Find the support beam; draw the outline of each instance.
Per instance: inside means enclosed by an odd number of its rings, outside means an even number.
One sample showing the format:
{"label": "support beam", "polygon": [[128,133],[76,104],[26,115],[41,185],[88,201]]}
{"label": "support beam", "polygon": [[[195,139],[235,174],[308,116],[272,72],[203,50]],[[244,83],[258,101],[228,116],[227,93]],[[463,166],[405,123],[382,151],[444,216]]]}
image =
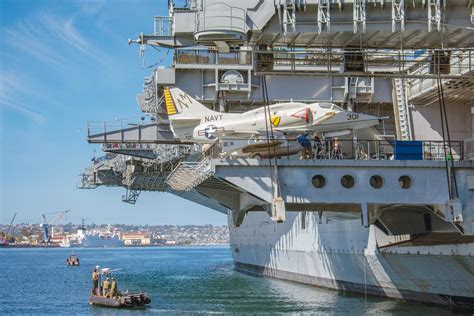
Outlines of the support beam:
{"label": "support beam", "polygon": [[354,0],[353,9],[353,29],[354,33],[360,32],[365,33],[366,29],[366,11],[365,0]]}
{"label": "support beam", "polygon": [[433,26],[435,27],[437,31],[441,31],[441,10],[440,1],[442,0],[428,0],[428,32],[430,32],[433,30]]}
{"label": "support beam", "polygon": [[399,28],[402,33],[405,29],[405,11],[404,0],[392,0],[392,32],[394,32],[397,30],[397,26],[399,23]]}
{"label": "support beam", "polygon": [[330,12],[330,0],[319,0],[319,2],[317,8],[317,16],[318,34],[320,34],[324,31],[328,32],[326,33],[330,33],[331,27],[330,23],[331,19]]}

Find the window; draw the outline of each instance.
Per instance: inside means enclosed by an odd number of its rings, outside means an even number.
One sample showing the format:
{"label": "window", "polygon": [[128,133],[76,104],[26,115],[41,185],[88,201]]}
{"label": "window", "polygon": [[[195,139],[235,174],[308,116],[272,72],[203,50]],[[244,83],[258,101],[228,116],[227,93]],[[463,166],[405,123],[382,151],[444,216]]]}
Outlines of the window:
{"label": "window", "polygon": [[350,175],[344,175],[341,179],[341,184],[343,187],[348,189],[353,187],[355,182],[354,178]]}
{"label": "window", "polygon": [[323,188],[325,185],[325,181],[326,183],[325,177],[321,175],[315,175],[312,179],[312,185],[316,188]]}
{"label": "window", "polygon": [[378,175],[375,175],[371,177],[369,181],[370,186],[375,189],[378,189],[382,187],[384,182],[382,177]]}
{"label": "window", "polygon": [[404,175],[400,177],[398,181],[399,184],[402,189],[407,189],[411,187],[412,180],[409,176],[405,175]]}

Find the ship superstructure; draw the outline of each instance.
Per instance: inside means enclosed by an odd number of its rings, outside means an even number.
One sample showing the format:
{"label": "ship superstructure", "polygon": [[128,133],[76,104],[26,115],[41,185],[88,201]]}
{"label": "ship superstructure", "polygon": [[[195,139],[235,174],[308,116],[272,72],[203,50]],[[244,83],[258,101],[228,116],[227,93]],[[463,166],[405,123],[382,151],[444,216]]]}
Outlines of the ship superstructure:
{"label": "ship superstructure", "polygon": [[[88,142],[102,145],[105,155],[83,173],[81,187],[120,186],[125,188],[124,202],[135,203],[142,191],[165,191],[228,214],[232,253],[238,270],[336,289],[462,307],[474,307],[474,9],[472,1],[411,0],[243,0],[227,1],[196,0],[168,2],[169,16],[155,17],[153,31],[150,35],[141,34],[129,43],[174,49],[171,67],[157,67],[145,81],[143,93],[137,97],[141,110],[151,118],[116,128],[106,123],[88,125]],[[313,152],[307,157],[288,154],[257,156],[227,155],[228,141],[218,139],[207,146],[176,138],[167,115],[175,114],[169,88],[179,88],[214,111],[239,113],[276,103],[332,103],[346,110],[386,118],[374,128],[323,135],[323,142],[312,144]],[[339,153],[333,154],[335,138],[343,145]],[[268,113],[270,136],[273,113]]]}

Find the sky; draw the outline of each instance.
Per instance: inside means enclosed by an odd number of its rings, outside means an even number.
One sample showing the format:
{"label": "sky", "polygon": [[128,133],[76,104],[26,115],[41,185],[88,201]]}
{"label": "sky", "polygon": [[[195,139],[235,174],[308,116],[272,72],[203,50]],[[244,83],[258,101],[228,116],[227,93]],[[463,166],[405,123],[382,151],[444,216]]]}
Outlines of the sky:
{"label": "sky", "polygon": [[153,16],[167,15],[167,0],[0,0],[0,222],[6,224],[17,211],[16,223],[39,223],[43,213],[70,209],[67,220],[78,224],[82,218],[91,223],[174,224],[226,224],[226,215],[165,193],[142,192],[136,204],[132,205],[120,201],[126,189],[100,187],[93,190],[76,189],[81,171],[91,163],[92,157],[100,155],[100,146],[86,143],[86,125],[88,120],[109,121],[125,118],[139,118],[142,114],[136,102],[136,95],[143,91],[143,78],[152,72],[146,67],[162,60],[166,52],[146,47],[144,65],[137,45],[127,45],[128,38],[134,39],[141,33],[151,33],[153,29]]}

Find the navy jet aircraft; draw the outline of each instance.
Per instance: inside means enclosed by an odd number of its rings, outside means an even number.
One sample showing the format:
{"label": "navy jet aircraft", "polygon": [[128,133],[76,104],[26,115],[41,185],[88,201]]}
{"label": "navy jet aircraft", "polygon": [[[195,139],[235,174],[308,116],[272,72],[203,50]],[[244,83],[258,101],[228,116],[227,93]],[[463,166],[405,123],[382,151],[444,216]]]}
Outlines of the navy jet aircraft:
{"label": "navy jet aircraft", "polygon": [[[181,141],[201,143],[213,143],[218,139],[224,141],[235,140],[237,145],[239,140],[252,139],[265,137],[271,127],[275,139],[283,140],[288,135],[295,135],[303,133],[341,131],[349,131],[371,127],[380,123],[382,118],[369,115],[347,111],[331,103],[315,103],[309,104],[294,102],[280,103],[262,107],[242,113],[224,113],[212,111],[178,88],[171,88],[164,91],[165,103],[171,128],[175,138]],[[247,144],[255,145],[255,141]]]}
{"label": "navy jet aircraft", "polygon": [[334,104],[328,103],[317,103],[307,104],[296,102],[281,103],[259,108],[242,113],[224,113],[212,111],[178,88],[165,89],[165,102],[172,130],[176,138],[182,141],[191,141],[199,143],[209,143],[218,138],[234,138],[238,139],[265,134],[271,122],[273,130],[281,132],[294,134],[312,132],[323,132],[360,129],[371,127],[380,123],[382,118],[364,114],[346,111]]}

